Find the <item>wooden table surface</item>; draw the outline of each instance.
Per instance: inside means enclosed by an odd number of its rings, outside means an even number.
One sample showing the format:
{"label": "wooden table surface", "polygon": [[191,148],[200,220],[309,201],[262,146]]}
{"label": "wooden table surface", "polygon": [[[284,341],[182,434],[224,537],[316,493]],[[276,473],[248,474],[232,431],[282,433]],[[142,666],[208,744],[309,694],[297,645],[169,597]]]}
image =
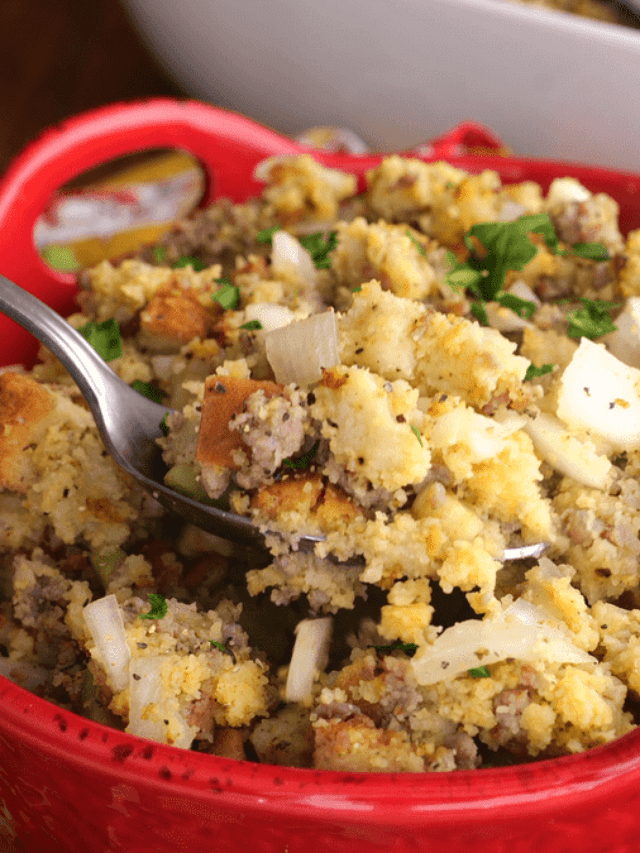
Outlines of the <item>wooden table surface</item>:
{"label": "wooden table surface", "polygon": [[0,174],[27,142],[48,126],[79,112],[115,101],[158,95],[181,95],[181,91],[163,72],[139,38],[118,0],[0,0]]}

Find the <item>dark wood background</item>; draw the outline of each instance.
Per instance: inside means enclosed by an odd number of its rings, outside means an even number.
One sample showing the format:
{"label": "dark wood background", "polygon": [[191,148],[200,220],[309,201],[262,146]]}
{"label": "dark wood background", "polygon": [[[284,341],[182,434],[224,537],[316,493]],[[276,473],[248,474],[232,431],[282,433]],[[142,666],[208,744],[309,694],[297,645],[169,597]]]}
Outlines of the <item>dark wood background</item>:
{"label": "dark wood background", "polygon": [[118,0],[0,0],[0,174],[27,142],[48,126],[79,112],[115,101],[155,95],[181,95],[181,91],[164,73],[140,40]]}

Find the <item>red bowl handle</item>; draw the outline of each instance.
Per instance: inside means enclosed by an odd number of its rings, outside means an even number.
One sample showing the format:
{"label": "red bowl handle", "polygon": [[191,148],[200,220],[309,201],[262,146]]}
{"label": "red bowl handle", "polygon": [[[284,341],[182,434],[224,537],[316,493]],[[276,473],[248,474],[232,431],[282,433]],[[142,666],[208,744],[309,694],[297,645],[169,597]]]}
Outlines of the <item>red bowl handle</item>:
{"label": "red bowl handle", "polygon": [[[76,276],[49,269],[40,257],[33,240],[34,227],[55,192],[71,180],[94,167],[124,155],[159,148],[175,148],[189,152],[203,165],[206,181],[202,207],[223,195],[237,202],[258,193],[262,185],[252,177],[256,165],[268,156],[291,155],[312,151],[315,158],[327,166],[351,172],[359,178],[362,190],[366,171],[379,164],[384,154],[355,155],[309,149],[243,116],[199,102],[155,99],[147,101],[112,105],[85,113],[49,130],[22,152],[0,181],[0,272],[66,315],[75,310]],[[572,175],[583,181],[591,190],[611,193],[621,204],[621,224],[627,228],[640,226],[640,178],[636,175],[570,164],[506,157],[502,142],[491,130],[468,120],[442,136],[404,153],[428,161],[442,159],[471,172],[494,168],[506,182],[533,180],[545,187],[555,175]],[[17,361],[30,361],[37,350],[32,338],[8,318],[0,315],[0,338],[3,342],[2,356]]]}
{"label": "red bowl handle", "polygon": [[427,142],[417,146],[409,152],[421,157],[428,157],[449,159],[453,157],[472,155],[502,154],[504,157],[508,152],[503,142],[497,134],[485,126],[473,121],[464,121],[445,133]]}
{"label": "red bowl handle", "polygon": [[35,224],[56,190],[85,171],[123,155],[164,147],[184,150],[194,155],[203,166],[207,178],[203,204],[210,203],[214,196],[226,195],[237,200],[260,190],[260,184],[252,179],[253,168],[263,158],[277,154],[299,153],[302,146],[239,115],[192,101],[181,102],[167,99],[155,99],[147,102],[113,105],[83,114],[47,131],[16,159],[0,182],[0,272],[41,296],[48,294],[52,284],[58,285],[65,305],[75,281],[74,275],[51,271],[41,260],[33,241]]}
{"label": "red bowl handle", "polygon": [[[34,293],[64,315],[75,310],[76,279],[73,274],[52,270],[41,259],[33,240],[34,227],[57,189],[90,169],[121,156],[156,148],[177,148],[191,153],[202,165],[205,175],[205,190],[201,205],[205,206],[221,195],[238,202],[259,192],[262,185],[253,178],[254,167],[265,157],[301,153],[309,149],[243,116],[195,101],[179,101],[165,98],[108,106],[74,117],[47,131],[16,159],[0,182],[0,273]],[[471,145],[495,151],[501,144],[489,130],[467,121],[415,152],[426,159],[467,154]],[[16,360],[33,357],[34,345],[20,328],[4,317],[0,317],[0,336],[6,345],[5,352],[15,352]],[[345,168],[363,177],[366,170],[380,161],[380,155],[357,157],[317,151],[314,156],[330,165]]]}

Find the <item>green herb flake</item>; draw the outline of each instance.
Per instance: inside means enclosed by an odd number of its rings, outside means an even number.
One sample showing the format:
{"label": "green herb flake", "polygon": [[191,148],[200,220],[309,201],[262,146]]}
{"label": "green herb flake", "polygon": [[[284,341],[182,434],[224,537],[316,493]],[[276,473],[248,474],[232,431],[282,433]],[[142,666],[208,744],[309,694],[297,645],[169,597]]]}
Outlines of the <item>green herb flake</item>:
{"label": "green herb flake", "polygon": [[168,609],[168,604],[166,599],[163,595],[156,593],[149,593],[148,598],[151,604],[151,608],[149,612],[139,615],[139,619],[162,619],[167,615]]}
{"label": "green herb flake", "polygon": [[321,231],[306,235],[301,236],[299,239],[301,244],[310,254],[314,264],[317,269],[329,269],[331,265],[331,260],[328,254],[335,249],[337,245],[337,231],[333,230],[325,237]]}
{"label": "green herb flake", "polygon": [[424,246],[420,243],[412,232],[407,228],[406,234],[422,256],[426,258],[426,251]]}
{"label": "green herb flake", "polygon": [[161,431],[164,436],[169,436],[170,429],[167,420],[170,412],[166,412],[162,420],[159,425]]}
{"label": "green herb flake", "polygon": [[113,318],[100,323],[90,321],[78,329],[78,330],[89,343],[106,362],[111,361],[122,356],[122,342],[119,327],[116,320]]}
{"label": "green herb flake", "polygon": [[474,678],[486,678],[491,677],[491,673],[486,666],[480,666],[475,668],[469,669],[469,674]]}
{"label": "green herb flake", "polygon": [[217,292],[213,294],[212,298],[216,301],[226,310],[237,310],[240,303],[240,292],[239,288],[233,285],[227,279],[217,279],[216,282],[222,285]]}
{"label": "green herb flake", "polygon": [[600,243],[574,243],[568,251],[561,253],[572,255],[579,258],[596,261],[605,261],[611,259],[607,247]]}
{"label": "green herb flake", "polygon": [[568,332],[569,337],[576,338],[585,337],[592,340],[605,334],[615,331],[617,327],[607,312],[611,308],[616,307],[614,303],[582,297],[580,301],[583,305],[568,316],[569,327]]}
{"label": "green herb flake", "polygon": [[[523,217],[513,222],[495,222],[479,223],[471,227],[465,236],[464,241],[471,253],[469,262],[472,268],[484,273],[478,284],[478,295],[484,301],[494,301],[504,285],[506,274],[509,270],[521,270],[537,255],[538,249],[531,241],[528,232],[537,230],[542,226],[536,221],[539,217]],[[485,250],[481,258],[477,252],[476,240]]]}
{"label": "green herb flake", "polygon": [[256,242],[263,244],[271,244],[273,236],[277,231],[282,230],[280,226],[277,225],[260,230],[256,236]]}
{"label": "green herb flake", "polygon": [[152,254],[153,259],[156,263],[160,264],[166,260],[166,255],[167,251],[166,246],[161,245],[153,247]]}
{"label": "green herb flake", "polygon": [[418,648],[417,644],[411,643],[403,643],[399,641],[394,642],[394,643],[386,645],[373,645],[368,647],[375,649],[380,654],[388,654],[397,650],[401,651],[410,657],[412,657],[416,652]]}
{"label": "green herb flake", "polygon": [[547,213],[527,215],[520,217],[518,221],[523,225],[528,233],[537,233],[541,235],[550,251],[556,254],[559,250],[559,241],[552,221]]}
{"label": "green herb flake", "polygon": [[521,298],[509,293],[502,293],[497,296],[497,302],[504,307],[508,308],[521,318],[530,319],[535,312],[537,307],[535,303]]}
{"label": "green herb flake", "polygon": [[414,434],[418,441],[421,447],[423,446],[423,442],[422,437],[419,430],[418,429],[415,425],[411,425],[411,430]]}
{"label": "green herb flake", "polygon": [[130,386],[139,393],[156,403],[160,403],[162,399],[162,394],[156,387],[149,383],[139,380],[135,380]]}
{"label": "green herb flake", "polygon": [[[531,234],[540,234],[551,253],[600,261],[610,258],[605,246],[597,243],[578,243],[566,250],[562,250],[553,223],[547,213],[523,216],[512,222],[487,222],[474,224],[463,237],[470,254],[465,262],[460,263],[452,252],[447,252],[447,259],[451,268],[445,279],[445,283],[455,290],[468,290],[477,298],[470,310],[482,325],[488,325],[487,311],[483,303],[495,301],[513,311],[521,317],[530,318],[537,308],[534,303],[503,292],[507,271],[520,271],[537,255],[538,247],[531,239]],[[602,315],[591,309],[580,309],[572,336],[598,336],[612,330]],[[578,330],[585,327],[589,333]]]}
{"label": "green herb flake", "polygon": [[312,448],[305,454],[295,459],[284,459],[282,464],[288,468],[296,470],[302,470],[308,468],[316,457],[320,442],[316,441]]}
{"label": "green herb flake", "polygon": [[240,326],[240,328],[251,331],[260,330],[264,327],[259,320],[251,320]]}
{"label": "green herb flake", "polygon": [[476,301],[471,304],[470,308],[471,312],[482,326],[488,326],[489,324],[488,316],[485,304],[481,301]]}
{"label": "green herb flake", "polygon": [[482,277],[482,272],[474,269],[467,263],[463,264],[458,264],[453,253],[451,253],[457,266],[448,273],[445,278],[445,283],[455,291],[468,289],[476,293]]}
{"label": "green herb flake", "polygon": [[227,649],[224,644],[218,641],[210,640],[210,643],[211,647],[215,648],[222,652],[227,652]]}
{"label": "green herb flake", "polygon": [[530,364],[524,376],[524,381],[530,381],[535,378],[551,373],[555,365],[553,364],[547,363],[538,368],[535,364]]}
{"label": "green herb flake", "polygon": [[106,587],[115,569],[123,562],[126,557],[125,552],[118,548],[113,551],[106,554],[100,554],[92,553],[89,558],[92,566]]}
{"label": "green herb flake", "polygon": [[192,256],[182,256],[173,265],[175,269],[190,267],[195,271],[201,271],[207,268],[204,262],[197,258]]}

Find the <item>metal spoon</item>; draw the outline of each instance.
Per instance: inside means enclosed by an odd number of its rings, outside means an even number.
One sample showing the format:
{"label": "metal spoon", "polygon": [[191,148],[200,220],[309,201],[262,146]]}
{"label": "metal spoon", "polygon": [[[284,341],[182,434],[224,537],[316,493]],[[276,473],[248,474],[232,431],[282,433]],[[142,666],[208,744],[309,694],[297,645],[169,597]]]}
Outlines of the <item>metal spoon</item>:
{"label": "metal spoon", "polygon": [[[0,310],[30,332],[60,360],[76,383],[89,406],[106,449],[117,463],[133,477],[165,507],[193,524],[219,536],[253,547],[264,547],[264,535],[248,518],[200,503],[167,487],[162,481],[164,466],[156,439],[162,435],[161,424],[166,414],[172,410],[143,396],[119,378],[82,335],[50,307],[0,274]],[[505,550],[503,559],[509,560],[540,556],[547,546],[544,542]],[[300,548],[309,549],[324,537],[307,535],[300,538]]]}

